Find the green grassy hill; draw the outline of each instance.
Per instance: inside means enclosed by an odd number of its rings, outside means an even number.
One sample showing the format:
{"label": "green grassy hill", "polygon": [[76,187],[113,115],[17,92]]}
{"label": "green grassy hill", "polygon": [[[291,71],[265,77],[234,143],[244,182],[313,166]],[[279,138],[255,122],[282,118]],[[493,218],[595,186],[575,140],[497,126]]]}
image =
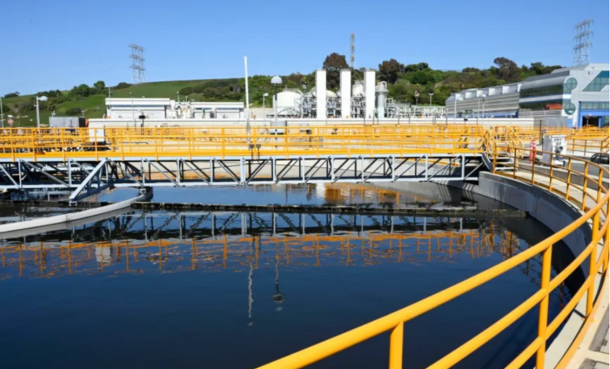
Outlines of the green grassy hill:
{"label": "green grassy hill", "polygon": [[[118,89],[111,88],[112,97],[124,98],[128,98],[132,96],[135,98],[148,97],[163,97],[176,99],[178,91],[186,87],[196,86],[213,80],[190,80],[188,81],[174,81],[145,83]],[[68,109],[73,108],[78,108],[85,111],[84,116],[88,118],[102,118],[105,112],[105,100],[108,96],[108,89],[103,93],[91,95],[75,101],[67,101],[56,105],[54,110],[57,116],[65,116]],[[34,102],[34,95],[22,95],[17,97],[3,98],[2,102],[5,108],[4,115],[6,124],[7,115],[13,115],[15,126],[36,126],[36,113],[35,108],[30,109],[18,109],[17,105],[30,102]],[[41,124],[47,125],[53,110],[46,108],[40,110]],[[201,101],[203,98],[203,94],[191,94],[188,99]],[[67,96],[69,91],[61,91]]]}

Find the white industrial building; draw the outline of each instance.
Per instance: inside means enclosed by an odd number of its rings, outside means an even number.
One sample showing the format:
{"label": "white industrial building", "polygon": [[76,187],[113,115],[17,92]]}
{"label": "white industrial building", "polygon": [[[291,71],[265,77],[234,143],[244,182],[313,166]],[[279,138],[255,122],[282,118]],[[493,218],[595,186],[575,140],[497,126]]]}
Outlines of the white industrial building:
{"label": "white industrial building", "polygon": [[166,98],[106,98],[106,119],[121,120],[140,120],[142,116],[149,120],[192,119],[242,119],[245,117],[244,112],[245,103],[241,102],[207,102],[185,101],[179,102]]}
{"label": "white industrial building", "polygon": [[[375,70],[365,70],[363,80],[352,81],[352,72],[348,69],[340,71],[340,88],[336,93],[327,89],[326,84],[327,74],[325,70],[316,70],[316,86],[307,92],[296,89],[285,89],[277,94],[277,116],[285,118],[307,118],[326,119],[331,118],[354,119],[362,118],[369,119],[376,119],[393,118],[414,116],[439,117],[445,114],[445,107],[431,106],[412,106],[408,104],[399,104],[388,98],[388,92],[387,83],[382,81],[376,84]],[[266,117],[274,116],[275,100],[270,110],[265,110]]]}
{"label": "white industrial building", "polygon": [[473,118],[484,117],[490,118],[507,117],[533,118],[536,124],[559,125],[572,127],[593,126],[600,126],[608,123],[609,109],[609,64],[589,64],[575,67],[558,69],[549,74],[529,78],[523,82],[478,89],[468,89],[451,95],[446,101],[447,113],[449,117]]}

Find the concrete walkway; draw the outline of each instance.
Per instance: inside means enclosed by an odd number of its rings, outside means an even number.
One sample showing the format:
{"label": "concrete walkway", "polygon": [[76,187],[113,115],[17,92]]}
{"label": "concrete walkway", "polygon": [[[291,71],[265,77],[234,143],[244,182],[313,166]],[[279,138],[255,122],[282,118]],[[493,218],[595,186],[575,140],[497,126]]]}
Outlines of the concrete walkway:
{"label": "concrete walkway", "polygon": [[[566,367],[568,369],[610,369],[610,364],[608,347],[609,317],[609,291],[605,287],[603,291],[599,291],[603,282],[602,276],[598,275],[595,284],[595,288],[599,293],[600,305],[594,316],[593,320],[576,352]],[[554,368],[561,359],[581,329],[584,322],[586,294],[585,294],[571,315],[569,315],[559,335],[547,350],[547,360],[545,368]],[[560,181],[553,180],[553,190],[565,193],[567,188],[566,184]],[[550,184],[548,176],[534,174],[534,180],[544,185]],[[532,177],[531,172],[519,171],[515,174],[524,181],[531,181]],[[580,201],[582,194],[581,190],[570,187],[569,192],[570,196]],[[595,206],[595,201],[587,197],[586,204],[589,208]],[[598,191],[591,189],[587,189],[588,193],[595,197]],[[603,246],[601,242],[598,248],[598,258]],[[505,172],[512,177],[512,172]],[[577,208],[581,204],[574,204]],[[601,222],[605,221],[602,217]]]}

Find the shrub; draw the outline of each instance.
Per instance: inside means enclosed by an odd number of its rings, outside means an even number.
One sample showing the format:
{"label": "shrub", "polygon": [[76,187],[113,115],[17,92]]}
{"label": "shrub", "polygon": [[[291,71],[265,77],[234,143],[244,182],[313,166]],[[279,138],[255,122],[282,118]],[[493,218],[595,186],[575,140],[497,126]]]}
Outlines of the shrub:
{"label": "shrub", "polygon": [[76,116],[81,114],[82,113],[81,109],[77,107],[73,107],[66,110],[65,113],[68,116]]}
{"label": "shrub", "polygon": [[114,87],[112,88],[115,89],[122,89],[127,88],[131,86],[131,84],[125,82],[121,82],[119,83]]}
{"label": "shrub", "polygon": [[180,89],[179,92],[180,95],[187,96],[193,93],[193,91],[192,87],[187,87]]}

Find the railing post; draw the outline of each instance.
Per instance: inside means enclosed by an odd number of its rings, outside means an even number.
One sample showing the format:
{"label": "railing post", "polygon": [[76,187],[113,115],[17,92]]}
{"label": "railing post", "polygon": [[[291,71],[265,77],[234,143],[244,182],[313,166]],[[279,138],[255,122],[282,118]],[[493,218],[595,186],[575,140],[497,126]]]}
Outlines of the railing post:
{"label": "railing post", "polygon": [[584,148],[584,152],[583,150],[584,155],[582,156],[586,156],[587,154],[587,140],[585,137],[584,143],[585,141]]}
{"label": "railing post", "polygon": [[588,181],[589,165],[589,161],[585,161],[585,166],[583,176],[584,176],[583,189],[583,193],[581,206],[581,210],[585,211],[586,207],[586,202],[587,196],[586,198],[587,192]]}
{"label": "railing post", "polygon": [[[599,228],[601,208],[596,211],[593,220],[592,231],[592,235],[591,242],[595,244],[595,247],[593,247],[589,256],[589,277],[597,275],[597,270],[595,270],[597,251],[599,242],[596,240],[598,236],[599,232]],[[589,317],[593,307],[594,293],[595,285],[594,280],[592,280],[587,292],[586,313],[586,317]],[[600,257],[604,257],[603,255]]]}
{"label": "railing post", "polygon": [[550,158],[549,177],[549,191],[552,192],[552,184],[554,165],[554,161],[553,159],[554,153],[552,153],[550,154]]}
{"label": "railing post", "polygon": [[225,132],[225,128],[221,128],[221,156],[224,161],[225,157],[225,145],[226,141]]}
{"label": "railing post", "polygon": [[389,369],[402,369],[403,343],[404,323],[400,322],[392,331],[390,337],[390,342],[389,365]]}
{"label": "railing post", "polygon": [[571,169],[572,163],[572,157],[569,157],[568,162],[568,170],[566,184],[566,190],[565,199],[568,200],[569,200],[570,197],[569,194],[571,179],[571,175],[572,167]]}
{"label": "railing post", "polygon": [[[546,332],[548,324],[548,319],[549,297],[550,293],[549,289],[551,273],[551,262],[553,245],[551,244],[543,253],[542,263],[541,282],[540,289],[545,290],[545,295],[540,303],[538,329],[538,338],[546,339]],[[536,362],[536,368],[544,369],[545,363],[546,342],[544,342],[537,351]]]}
{"label": "railing post", "polygon": [[493,152],[493,174],[496,174],[497,164],[497,155],[498,157],[497,145],[494,145]]}
{"label": "railing post", "polygon": [[534,184],[535,172],[536,155],[534,151],[534,155],[531,168],[531,184]]}
{"label": "railing post", "polygon": [[517,159],[517,151],[521,149],[516,148],[512,151],[514,151],[513,160],[513,179],[517,178],[516,177]]}

